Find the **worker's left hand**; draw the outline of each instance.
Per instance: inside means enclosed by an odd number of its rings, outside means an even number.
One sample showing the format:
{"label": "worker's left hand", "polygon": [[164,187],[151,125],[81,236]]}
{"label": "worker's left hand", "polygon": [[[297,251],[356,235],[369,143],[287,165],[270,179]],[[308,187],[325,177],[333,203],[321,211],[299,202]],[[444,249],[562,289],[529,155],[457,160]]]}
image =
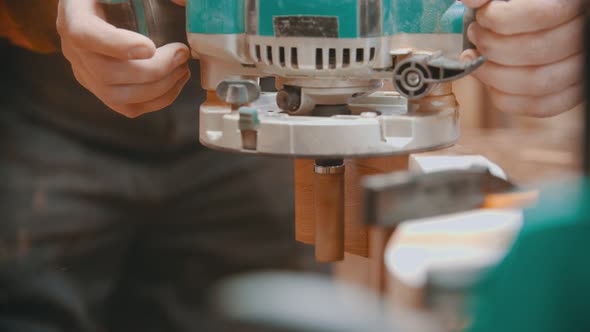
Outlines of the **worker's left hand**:
{"label": "worker's left hand", "polygon": [[190,56],[189,48],[184,43],[171,43],[157,48],[151,40],[139,33],[117,28],[105,21],[104,13],[96,0],[59,0],[58,15],[56,26],[60,36],[63,54],[70,63],[75,77],[79,83],[91,92],[106,105],[114,111],[131,118],[150,112],[158,111],[172,104],[190,78],[190,70],[187,62]]}
{"label": "worker's left hand", "polygon": [[505,112],[542,117],[549,117],[569,110],[583,101],[582,82],[583,45],[582,38],[584,28],[583,0],[511,0],[507,2],[484,0],[462,0],[467,7],[478,8],[475,22],[468,27],[468,37],[478,50],[466,50],[462,55],[462,59],[473,59],[483,54],[489,60],[473,74],[489,88],[491,100],[497,108]]}

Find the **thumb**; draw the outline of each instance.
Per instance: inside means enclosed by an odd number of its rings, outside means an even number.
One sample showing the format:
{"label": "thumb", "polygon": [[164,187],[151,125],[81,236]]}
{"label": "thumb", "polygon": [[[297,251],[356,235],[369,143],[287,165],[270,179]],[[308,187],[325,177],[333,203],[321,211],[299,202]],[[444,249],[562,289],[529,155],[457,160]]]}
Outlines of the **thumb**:
{"label": "thumb", "polygon": [[63,5],[60,9],[60,17],[58,19],[58,24],[62,38],[69,38],[73,46],[93,52],[120,59],[141,59],[150,58],[154,55],[156,48],[153,42],[148,38],[138,33],[123,29],[119,29],[103,20],[98,14],[98,4],[93,0],[70,0],[68,1],[63,1]]}
{"label": "thumb", "polygon": [[[460,56],[460,61],[465,62],[469,62],[479,58],[481,55],[477,50],[469,49],[463,52]],[[481,69],[486,67],[488,65],[484,62],[483,66],[471,73],[471,76],[477,78],[475,79],[479,79],[479,74],[481,73]]]}
{"label": "thumb", "polygon": [[481,56],[477,50],[469,49],[467,50],[465,50],[460,56],[460,61],[466,62],[471,61],[472,61],[479,58]]}

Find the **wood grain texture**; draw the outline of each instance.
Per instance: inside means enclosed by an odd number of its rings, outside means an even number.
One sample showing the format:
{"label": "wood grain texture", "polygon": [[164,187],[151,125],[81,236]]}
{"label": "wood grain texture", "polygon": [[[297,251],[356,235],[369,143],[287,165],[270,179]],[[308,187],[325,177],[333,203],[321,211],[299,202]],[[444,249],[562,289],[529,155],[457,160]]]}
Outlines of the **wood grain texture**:
{"label": "wood grain texture", "polygon": [[314,174],[314,200],[315,234],[315,256],[317,261],[322,262],[332,262],[344,260],[344,173],[340,174]]}
{"label": "wood grain texture", "polygon": [[386,273],[386,269],[384,261],[384,255],[387,244],[394,231],[391,229],[384,229],[372,228],[370,231],[370,241],[369,252],[370,256],[369,267],[369,287],[380,293],[387,291]]}
{"label": "wood grain texture", "polygon": [[368,227],[364,225],[362,218],[362,193],[361,182],[363,178],[367,176],[391,172],[399,170],[407,170],[409,163],[409,155],[391,157],[369,158],[347,160],[346,165],[345,188],[345,250],[349,253],[365,257],[369,257],[369,231]]}
{"label": "wood grain texture", "polygon": [[[362,199],[361,180],[366,176],[408,169],[409,155],[391,157],[369,158],[346,160],[345,183],[345,211],[345,252],[364,257],[369,257],[369,232],[362,220]],[[315,241],[314,200],[313,173],[314,160],[298,159],[295,163],[295,217],[296,223],[295,228],[296,240],[303,243],[313,245]]]}
{"label": "wood grain texture", "polygon": [[295,162],[294,172],[295,188],[295,234],[296,240],[302,243],[312,245],[315,243],[314,201],[314,191],[313,187],[314,177],[314,160],[298,159]]}

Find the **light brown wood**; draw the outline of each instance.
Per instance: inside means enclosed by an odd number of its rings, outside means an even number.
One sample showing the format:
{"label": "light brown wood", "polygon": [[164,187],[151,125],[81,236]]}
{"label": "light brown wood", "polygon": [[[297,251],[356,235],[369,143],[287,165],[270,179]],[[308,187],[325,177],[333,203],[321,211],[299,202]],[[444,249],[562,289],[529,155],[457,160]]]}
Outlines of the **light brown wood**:
{"label": "light brown wood", "polygon": [[[370,232],[369,247],[370,263],[369,265],[370,287],[375,290],[382,293],[387,290],[386,275],[384,260],[384,254],[387,243],[389,239],[395,230],[393,229],[378,229],[372,228]],[[409,155],[401,155],[403,156],[398,156],[383,158],[373,158],[365,161],[375,169],[380,171],[380,173],[399,171],[404,171],[408,170],[409,164]]]}
{"label": "light brown wood", "polygon": [[[365,257],[369,256],[368,242],[369,244],[368,228],[363,224],[362,213],[361,180],[366,176],[408,169],[409,155],[402,156],[346,160],[345,183],[345,252]],[[296,159],[295,164],[295,231],[296,240],[303,243],[312,245],[315,243],[314,196],[314,160],[302,159]]]}
{"label": "light brown wood", "polygon": [[539,191],[529,191],[525,192],[520,192],[499,194],[495,194],[487,195],[483,204],[482,208],[487,209],[514,208],[524,208],[533,206],[538,201],[539,195]]}
{"label": "light brown wood", "polygon": [[356,159],[346,161],[346,187],[345,210],[345,244],[347,252],[353,252],[357,255],[346,255],[345,260],[337,264],[334,270],[337,279],[351,281],[363,286],[373,288],[381,293],[388,287],[385,280],[385,269],[383,258],[385,245],[391,234],[391,231],[369,231],[368,227],[364,225],[362,218],[362,208],[361,179],[366,176],[397,171],[407,170],[409,166],[409,155],[389,157]]}
{"label": "light brown wood", "polygon": [[386,278],[386,270],[384,262],[384,253],[389,240],[394,231],[393,229],[387,229],[371,228],[370,233],[370,241],[369,252],[370,256],[369,271],[369,287],[380,293],[384,293],[387,289]]}
{"label": "light brown wood", "polygon": [[386,293],[386,298],[391,304],[402,307],[423,310],[427,309],[426,302],[426,289],[422,288],[415,288],[407,285],[393,275],[388,274],[387,281],[388,287]]}
{"label": "light brown wood", "polygon": [[343,261],[334,263],[333,270],[333,274],[337,280],[367,288],[370,283],[370,278],[369,269],[370,260],[369,258],[351,254],[349,253],[345,253],[345,257]]}
{"label": "light brown wood", "polygon": [[295,184],[295,234],[296,240],[302,243],[312,245],[315,243],[314,200],[314,192],[313,188],[314,174],[314,160],[300,159],[295,160],[294,174]]}
{"label": "light brown wood", "polygon": [[371,165],[366,165],[360,160],[346,160],[345,187],[345,249],[347,253],[364,257],[368,257],[369,254],[368,249],[368,227],[363,224],[362,217],[362,202],[361,179],[365,176],[377,172]]}
{"label": "light brown wood", "polygon": [[460,106],[461,118],[461,128],[499,128],[512,126],[516,119],[494,108],[489,97],[489,93],[484,85],[472,76],[469,76],[453,82],[453,90]]}
{"label": "light brown wood", "polygon": [[344,259],[344,173],[339,174],[314,174],[314,188],[315,232],[315,252],[316,260],[320,262],[332,262],[339,261]]}
{"label": "light brown wood", "polygon": [[[529,188],[536,188],[539,182],[551,181],[569,174],[579,174],[581,167],[581,148],[580,143],[583,130],[582,112],[575,114],[566,114],[550,120],[544,127],[537,129],[506,129],[478,130],[466,128],[462,128],[461,137],[458,144],[450,148],[438,151],[421,154],[429,156],[444,155],[482,155],[502,167],[508,175],[511,181],[519,185],[525,185]],[[550,158],[538,158],[539,150],[561,153],[566,156],[566,160],[555,161]],[[529,153],[532,149],[534,153]]]}
{"label": "light brown wood", "polygon": [[[408,154],[400,156],[346,160],[346,169],[344,177],[344,242],[345,252],[364,257],[369,257],[369,230],[362,220],[362,198],[361,181],[366,176],[404,170],[408,170],[409,160]],[[314,197],[317,190],[314,186],[314,160],[295,160],[295,215],[296,223],[295,227],[296,241],[311,245],[316,244],[316,215]],[[376,258],[376,264],[368,264],[376,271],[368,273],[375,275],[376,288],[383,288],[382,274],[383,272],[382,259]],[[382,241],[376,243],[376,247],[383,245]],[[374,255],[381,255],[380,252]],[[366,269],[366,265],[362,268]]]}
{"label": "light brown wood", "polygon": [[403,156],[372,158],[346,160],[345,190],[345,248],[348,253],[365,257],[369,257],[369,230],[362,220],[362,193],[361,182],[363,178],[367,176],[391,172],[398,170],[408,170],[409,156],[405,155]]}
{"label": "light brown wood", "polygon": [[484,99],[485,89],[478,80],[471,76],[468,76],[453,82],[453,91],[460,106],[460,124],[461,128],[480,128],[482,125],[485,112],[486,106],[483,102]]}

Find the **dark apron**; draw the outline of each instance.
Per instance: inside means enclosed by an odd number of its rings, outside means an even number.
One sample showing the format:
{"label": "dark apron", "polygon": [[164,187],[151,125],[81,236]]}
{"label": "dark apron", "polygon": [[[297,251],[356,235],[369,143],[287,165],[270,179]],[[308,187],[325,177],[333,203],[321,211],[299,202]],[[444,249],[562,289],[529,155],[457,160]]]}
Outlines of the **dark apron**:
{"label": "dark apron", "polygon": [[110,110],[74,80],[69,63],[60,55],[39,55],[2,44],[0,69],[0,331],[228,331],[227,323],[213,317],[208,308],[206,296],[213,284],[221,278],[253,269],[301,269],[303,249],[295,247],[292,232],[293,218],[292,169],[290,160],[247,157],[208,150],[198,145],[198,108],[205,95],[198,85],[198,68],[193,66],[193,77],[175,104],[164,110],[133,119],[128,119]]}

